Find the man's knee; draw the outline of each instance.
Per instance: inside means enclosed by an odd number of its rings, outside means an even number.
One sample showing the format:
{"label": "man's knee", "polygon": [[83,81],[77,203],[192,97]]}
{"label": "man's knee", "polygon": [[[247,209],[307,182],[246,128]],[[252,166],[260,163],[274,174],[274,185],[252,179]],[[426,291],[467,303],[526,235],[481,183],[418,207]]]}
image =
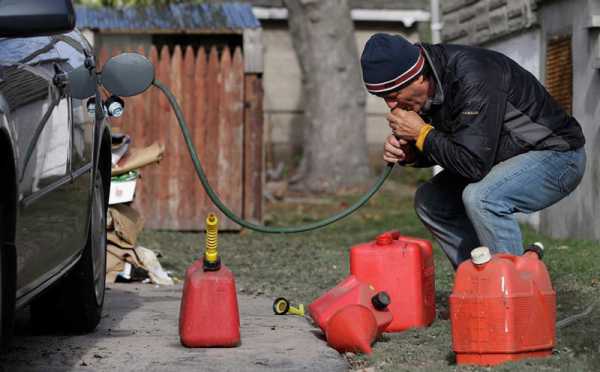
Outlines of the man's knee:
{"label": "man's knee", "polygon": [[462,194],[463,205],[470,217],[486,214],[491,214],[500,216],[513,213],[513,208],[511,208],[510,204],[500,193],[490,193],[485,186],[485,185],[480,182],[478,183],[472,183],[466,186]]}
{"label": "man's knee", "polygon": [[426,182],[418,187],[415,193],[414,200],[414,206],[416,214],[422,219],[427,216],[430,209],[430,199],[433,191],[431,184]]}
{"label": "man's knee", "polygon": [[474,212],[480,211],[484,208],[483,204],[483,200],[484,196],[481,187],[476,183],[472,183],[467,185],[464,189],[462,193],[462,198],[463,204],[465,208],[469,213]]}

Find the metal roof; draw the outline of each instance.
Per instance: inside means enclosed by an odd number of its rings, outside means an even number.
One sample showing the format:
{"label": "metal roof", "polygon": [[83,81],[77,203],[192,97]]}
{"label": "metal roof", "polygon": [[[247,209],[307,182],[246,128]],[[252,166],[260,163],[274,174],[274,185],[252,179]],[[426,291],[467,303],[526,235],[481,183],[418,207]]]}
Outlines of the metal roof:
{"label": "metal roof", "polygon": [[118,8],[76,6],[77,27],[95,29],[103,31],[118,31],[133,30],[143,32],[153,31],[210,32],[224,31],[235,32],[240,32],[246,29],[253,29],[261,27],[260,23],[254,15],[251,6],[247,4],[235,3],[205,4],[174,4],[162,6],[133,6]]}
{"label": "metal roof", "polygon": [[[390,9],[405,10],[429,10],[430,0],[349,0],[348,3],[351,9],[371,9],[386,10]],[[284,8],[285,4],[283,0],[243,0],[246,2],[255,7],[280,8]],[[204,0],[204,2],[215,3],[222,3],[235,1],[237,0]]]}

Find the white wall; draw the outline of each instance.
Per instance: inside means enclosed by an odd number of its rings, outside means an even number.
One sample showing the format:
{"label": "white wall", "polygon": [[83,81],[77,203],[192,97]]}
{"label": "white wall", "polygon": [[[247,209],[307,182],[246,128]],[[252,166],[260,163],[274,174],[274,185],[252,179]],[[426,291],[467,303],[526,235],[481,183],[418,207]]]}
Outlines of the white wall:
{"label": "white wall", "polygon": [[541,74],[541,69],[540,65],[541,61],[541,33],[540,29],[536,28],[510,38],[485,44],[484,47],[500,52],[508,56],[534,75],[539,81]]}

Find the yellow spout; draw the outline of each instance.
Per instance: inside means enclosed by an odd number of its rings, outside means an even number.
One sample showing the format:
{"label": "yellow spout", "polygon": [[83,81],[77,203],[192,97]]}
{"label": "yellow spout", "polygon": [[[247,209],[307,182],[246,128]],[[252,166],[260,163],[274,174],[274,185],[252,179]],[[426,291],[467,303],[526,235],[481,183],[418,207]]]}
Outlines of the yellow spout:
{"label": "yellow spout", "polygon": [[211,213],[207,216],[206,221],[206,237],[205,262],[211,264],[215,264],[218,260],[218,238],[217,240],[218,232],[218,219],[216,215]]}
{"label": "yellow spout", "polygon": [[273,306],[274,313],[277,315],[281,315],[290,314],[299,316],[304,317],[305,313],[304,305],[300,303],[298,307],[291,306],[289,301],[283,297],[279,297],[274,301]]}
{"label": "yellow spout", "polygon": [[298,307],[290,306],[288,312],[286,313],[303,317],[305,314],[304,305],[300,303]]}

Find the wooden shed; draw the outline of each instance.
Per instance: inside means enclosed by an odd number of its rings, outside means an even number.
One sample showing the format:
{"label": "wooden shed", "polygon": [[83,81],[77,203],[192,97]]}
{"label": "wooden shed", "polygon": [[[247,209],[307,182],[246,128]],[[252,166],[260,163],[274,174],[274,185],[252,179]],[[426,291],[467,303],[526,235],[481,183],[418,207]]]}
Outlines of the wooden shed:
{"label": "wooden shed", "polygon": [[[137,51],[146,55],[156,65],[156,78],[172,89],[183,109],[202,163],[210,183],[223,201],[234,213],[256,222],[262,221],[263,158],[263,105],[261,28],[249,5],[228,3],[223,4],[180,4],[158,7],[129,7],[120,9],[77,7],[77,25],[94,44],[100,66],[112,55],[125,51]],[[134,206],[144,216],[147,228],[177,230],[203,230],[206,215],[217,210],[202,187],[197,177],[174,114],[166,99],[155,87],[139,96],[126,99],[125,116],[112,120],[113,130],[130,134],[134,149],[158,142],[165,145],[164,158],[159,164],[143,168],[137,185]],[[219,212],[221,229],[236,230],[240,227]]]}

